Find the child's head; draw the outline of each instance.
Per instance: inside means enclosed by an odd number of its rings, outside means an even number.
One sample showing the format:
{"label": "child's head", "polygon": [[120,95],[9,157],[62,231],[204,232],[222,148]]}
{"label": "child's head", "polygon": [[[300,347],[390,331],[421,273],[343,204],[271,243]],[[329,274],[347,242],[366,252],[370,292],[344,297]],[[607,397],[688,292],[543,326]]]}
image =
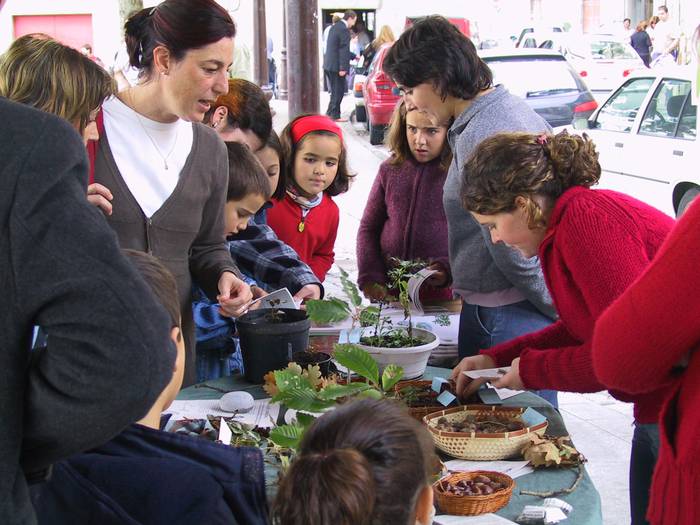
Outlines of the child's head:
{"label": "child's head", "polygon": [[270,198],[271,192],[267,173],[256,157],[246,145],[236,142],[227,142],[229,165],[229,177],[225,210],[225,236],[236,235],[240,230],[245,230],[250,219],[263,205]]}
{"label": "child's head", "polygon": [[575,186],[590,187],[599,181],[601,170],[594,144],[587,136],[570,135],[565,130],[556,135],[523,133],[499,133],[481,142],[463,168],[461,196],[464,207],[473,214],[477,221],[490,229],[493,242],[501,241],[518,249],[527,257],[534,256],[544,235],[551,211],[556,201],[566,190]]}
{"label": "child's head", "polygon": [[126,256],[150,288],[155,298],[168,313],[172,327],[171,332],[171,337],[177,348],[177,355],[172,379],[163,391],[157,402],[161,410],[167,408],[175,398],[182,385],[185,363],[185,346],[181,331],[181,314],[176,281],[171,272],[155,257],[144,252],[129,249],[125,249],[121,252]]}
{"label": "child's head", "polygon": [[280,525],[355,525],[380,523],[408,525],[431,523],[433,495],[429,480],[435,465],[434,445],[427,431],[398,404],[385,400],[360,400],[345,404],[319,418],[307,431],[302,441],[299,454],[281,481],[273,512],[275,521]]}
{"label": "child's head", "polygon": [[282,169],[284,165],[284,152],[278,134],[273,130],[262,148],[254,153],[267,172],[272,193],[271,197],[278,200],[284,198],[287,181],[285,170]]}
{"label": "child's head", "polygon": [[264,146],[272,129],[272,117],[268,101],[260,87],[253,83],[243,79],[229,79],[228,84],[229,88],[228,93],[219,96],[209,111],[205,114],[204,123],[209,125],[217,131],[225,142],[239,142],[247,144],[254,152]]}
{"label": "child's head", "polygon": [[442,169],[448,169],[452,158],[451,150],[447,141],[448,125],[440,124],[426,113],[416,110],[407,111],[405,102],[401,100],[394,110],[387,136],[387,144],[392,154],[391,163],[398,166],[412,157],[418,162],[424,163],[439,158]]}
{"label": "child's head", "polygon": [[336,196],[348,190],[350,181],[353,176],[348,171],[346,160],[346,152],[341,129],[331,118],[320,115],[301,115],[292,120],[283,130],[281,140],[284,148],[285,168],[288,179],[288,185],[292,185],[302,196],[310,198],[325,191],[329,196]]}

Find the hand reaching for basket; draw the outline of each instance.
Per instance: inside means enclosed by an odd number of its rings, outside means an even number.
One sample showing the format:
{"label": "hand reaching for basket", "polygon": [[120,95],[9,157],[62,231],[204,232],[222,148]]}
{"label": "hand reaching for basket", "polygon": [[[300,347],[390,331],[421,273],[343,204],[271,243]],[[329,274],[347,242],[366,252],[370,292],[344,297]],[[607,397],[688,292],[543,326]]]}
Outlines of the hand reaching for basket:
{"label": "hand reaching for basket", "polygon": [[496,388],[507,388],[515,390],[526,390],[519,373],[519,362],[520,358],[518,357],[513,360],[509,371],[498,379],[490,381],[492,386]]}

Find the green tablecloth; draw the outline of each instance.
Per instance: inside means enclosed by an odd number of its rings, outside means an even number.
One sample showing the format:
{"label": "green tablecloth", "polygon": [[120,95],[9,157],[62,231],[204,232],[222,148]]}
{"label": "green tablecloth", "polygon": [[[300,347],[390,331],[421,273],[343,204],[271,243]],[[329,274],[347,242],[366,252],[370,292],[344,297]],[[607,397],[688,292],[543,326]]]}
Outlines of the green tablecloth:
{"label": "green tablecloth", "polygon": [[[534,496],[520,495],[520,490],[541,491],[557,490],[571,485],[576,477],[576,472],[570,469],[545,469],[515,479],[516,485],[513,491],[513,496],[507,506],[496,513],[501,516],[514,521],[525,505],[540,505],[543,500]],[[571,494],[558,497],[572,505],[574,510],[562,525],[602,525],[602,516],[600,496],[586,471],[583,479],[575,491]],[[192,386],[181,391],[177,398],[181,400],[194,399],[218,399],[224,394],[219,389],[224,391],[247,390],[257,399],[268,397],[261,386],[248,384],[239,374]],[[503,401],[503,406],[522,407],[532,407],[545,416],[549,422],[547,433],[551,435],[568,435],[565,425],[560,413],[538,395],[525,392]],[[430,379],[435,376],[448,377],[450,370],[428,367],[423,379]]]}

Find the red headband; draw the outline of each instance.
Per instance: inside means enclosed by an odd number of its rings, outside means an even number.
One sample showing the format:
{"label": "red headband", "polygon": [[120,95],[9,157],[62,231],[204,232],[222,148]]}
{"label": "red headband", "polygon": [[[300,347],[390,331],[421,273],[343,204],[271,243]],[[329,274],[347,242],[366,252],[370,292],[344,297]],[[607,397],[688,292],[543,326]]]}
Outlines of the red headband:
{"label": "red headband", "polygon": [[307,134],[314,131],[327,131],[334,134],[339,137],[342,144],[342,132],[339,126],[331,119],[324,115],[309,115],[298,119],[291,125],[291,134],[294,144],[296,144]]}

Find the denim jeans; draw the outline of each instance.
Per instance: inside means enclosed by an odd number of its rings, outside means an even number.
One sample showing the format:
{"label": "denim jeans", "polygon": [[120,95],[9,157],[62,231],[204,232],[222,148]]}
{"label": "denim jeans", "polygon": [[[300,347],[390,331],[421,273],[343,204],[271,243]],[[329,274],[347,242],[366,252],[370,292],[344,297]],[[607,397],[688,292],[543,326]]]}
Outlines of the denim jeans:
{"label": "denim jeans", "polygon": [[243,374],[243,365],[239,341],[237,337],[227,336],[197,344],[196,355],[196,364],[197,382],[204,382],[208,380],[215,379],[232,375],[236,370]]}
{"label": "denim jeans", "polygon": [[[553,321],[540,312],[530,301],[523,301],[515,304],[496,307],[486,307],[462,303],[458,340],[459,358],[477,355],[479,350],[489,348],[520,336],[540,330],[550,325]],[[558,407],[556,391],[550,390],[533,391],[549,402],[556,408]]]}
{"label": "denim jeans", "polygon": [[635,428],[632,443],[629,479],[631,521],[631,525],[647,525],[646,514],[649,501],[649,494],[652,480],[652,476],[658,456],[660,438],[658,424],[640,424],[635,422]]}

